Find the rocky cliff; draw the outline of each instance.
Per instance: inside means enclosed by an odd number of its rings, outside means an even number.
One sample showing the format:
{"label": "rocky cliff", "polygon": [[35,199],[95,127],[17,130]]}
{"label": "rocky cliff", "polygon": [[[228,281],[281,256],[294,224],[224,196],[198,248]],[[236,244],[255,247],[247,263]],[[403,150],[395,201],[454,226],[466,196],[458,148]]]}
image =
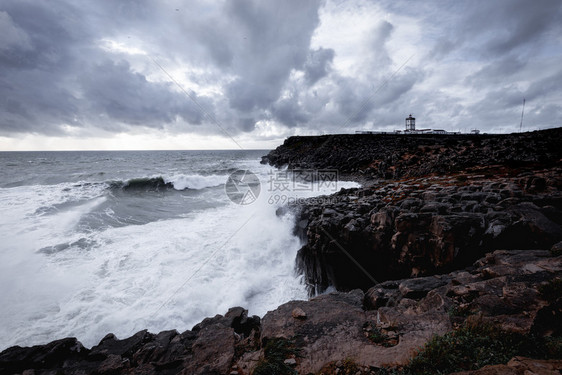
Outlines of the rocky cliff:
{"label": "rocky cliff", "polygon": [[262,158],[262,163],[268,163],[277,167],[287,166],[291,169],[337,169],[343,175],[351,174],[355,177],[396,179],[400,178],[447,174],[462,171],[476,171],[485,174],[512,168],[547,168],[558,164],[562,155],[560,144],[562,137],[562,127],[538,132],[498,135],[345,135],[299,136],[290,137],[280,146]]}
{"label": "rocky cliff", "polygon": [[323,201],[319,199],[292,207],[299,215],[296,231],[305,243],[298,256],[298,268],[305,274],[312,295],[334,285],[339,290],[366,289],[376,280],[426,275],[458,269],[469,265],[486,252],[496,249],[519,249],[548,248],[562,238],[562,127],[538,132],[503,135],[331,135],[315,137],[291,137],[261,160],[279,167],[286,166],[290,169],[337,169],[343,177],[361,181],[365,187],[340,192]]}
{"label": "rocky cliff", "polygon": [[372,186],[341,191],[325,201],[317,200],[312,204],[295,207],[299,212],[297,231],[306,243],[298,253],[297,265],[305,275],[312,293],[323,292],[329,285],[343,291],[358,288],[365,290],[373,284],[373,280],[381,281],[392,279],[429,275],[467,267],[487,252],[497,249],[547,249],[562,238],[562,167],[547,169],[520,173],[512,177],[505,175],[486,176],[478,174],[465,174],[422,177],[378,182]]}

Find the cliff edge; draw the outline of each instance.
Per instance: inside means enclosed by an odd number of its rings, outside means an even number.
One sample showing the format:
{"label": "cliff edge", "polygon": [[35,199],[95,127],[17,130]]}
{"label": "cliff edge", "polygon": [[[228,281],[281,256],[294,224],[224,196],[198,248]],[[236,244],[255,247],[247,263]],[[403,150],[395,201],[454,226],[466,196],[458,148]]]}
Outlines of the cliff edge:
{"label": "cliff edge", "polygon": [[262,162],[277,167],[286,166],[290,169],[337,169],[342,175],[367,180],[380,178],[391,179],[449,174],[463,171],[485,173],[493,173],[512,168],[525,169],[546,168],[560,164],[561,152],[562,127],[540,131],[510,134],[454,135],[407,135],[371,134],[307,136],[290,136],[283,144],[262,158]]}

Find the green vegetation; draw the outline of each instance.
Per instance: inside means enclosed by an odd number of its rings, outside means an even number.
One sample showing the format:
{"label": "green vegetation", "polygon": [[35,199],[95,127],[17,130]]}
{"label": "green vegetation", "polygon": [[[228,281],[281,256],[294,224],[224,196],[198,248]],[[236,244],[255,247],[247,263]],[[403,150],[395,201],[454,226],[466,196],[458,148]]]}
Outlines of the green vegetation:
{"label": "green vegetation", "polygon": [[266,344],[264,350],[264,358],[259,361],[253,373],[255,375],[292,375],[297,373],[290,365],[283,363],[286,359],[299,356],[300,350],[295,345],[293,341],[281,338],[272,338]]}
{"label": "green vegetation", "polygon": [[344,375],[347,374],[355,374],[358,370],[359,372],[359,368],[355,362],[352,358],[347,358],[343,361],[341,370]]}
{"label": "green vegetation", "polygon": [[466,317],[471,314],[470,310],[466,307],[462,308],[456,305],[454,305],[447,311],[450,318],[451,317]]}
{"label": "green vegetation", "polygon": [[375,327],[369,334],[368,338],[374,343],[379,344],[381,344],[388,340],[389,336],[383,333],[382,333],[380,329]]}
{"label": "green vegetation", "polygon": [[400,370],[394,369],[383,369],[379,371],[379,375],[440,374],[446,374],[459,371],[475,370],[487,365],[504,364],[515,356],[524,356],[534,358],[562,358],[562,338],[546,338],[505,331],[491,325],[483,324],[478,326],[465,326],[441,336],[436,336],[426,344],[410,362],[407,366]]}
{"label": "green vegetation", "polygon": [[[371,322],[368,322],[363,325],[363,327],[366,336],[372,343],[386,347],[390,347],[395,345],[398,343],[397,338],[390,336]],[[394,329],[394,327],[389,327],[389,329]]]}

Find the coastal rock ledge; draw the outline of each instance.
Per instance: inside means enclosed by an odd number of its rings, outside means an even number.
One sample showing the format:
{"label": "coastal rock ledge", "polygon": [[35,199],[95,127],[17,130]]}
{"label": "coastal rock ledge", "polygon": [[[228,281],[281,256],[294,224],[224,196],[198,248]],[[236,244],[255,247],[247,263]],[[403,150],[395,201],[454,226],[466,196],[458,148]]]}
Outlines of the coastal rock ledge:
{"label": "coastal rock ledge", "polygon": [[468,267],[481,256],[495,249],[548,249],[554,244],[562,240],[562,168],[556,167],[550,169],[521,172],[513,172],[514,176],[502,175],[462,174],[450,176],[432,176],[379,182],[367,187],[343,190],[324,200],[320,199],[293,207],[297,214],[297,231],[304,243],[297,256],[297,265],[304,275],[312,295],[323,292],[330,285],[343,292],[357,288],[365,290],[372,286],[374,280],[382,281],[392,279],[425,276]]}
{"label": "coastal rock ledge", "polygon": [[0,353],[0,374],[251,374],[254,369],[268,360],[267,346],[280,340],[290,343],[292,350],[283,352],[282,363],[301,374],[332,374],[352,362],[357,374],[376,374],[380,368],[405,365],[432,336],[444,333],[461,324],[494,323],[508,330],[537,335],[562,335],[562,299],[545,295],[543,286],[562,277],[562,255],[554,256],[548,250],[530,250],[508,251],[498,250],[478,260],[470,269],[435,276],[389,281],[374,286],[364,293],[360,290],[324,294],[306,301],[291,301],[266,314],[263,319],[247,316],[247,311],[239,307],[230,309],[226,314],[205,319],[190,330],[180,333],[174,330],[153,334],[143,330],[128,338],[120,340],[110,333],[91,349],[84,348],[75,338],[68,338],[33,347],[12,347]]}

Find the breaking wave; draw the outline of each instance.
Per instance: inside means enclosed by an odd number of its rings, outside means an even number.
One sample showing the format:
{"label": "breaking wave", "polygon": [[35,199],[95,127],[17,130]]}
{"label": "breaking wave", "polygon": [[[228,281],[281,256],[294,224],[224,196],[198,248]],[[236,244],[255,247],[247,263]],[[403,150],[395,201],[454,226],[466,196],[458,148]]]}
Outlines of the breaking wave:
{"label": "breaking wave", "polygon": [[188,190],[199,190],[223,185],[229,176],[211,175],[206,176],[200,175],[191,175],[177,174],[179,175],[136,178],[123,181],[112,181],[108,183],[110,189],[114,190],[117,189],[127,191],[127,190],[136,191],[152,191],[175,190],[179,191]]}

